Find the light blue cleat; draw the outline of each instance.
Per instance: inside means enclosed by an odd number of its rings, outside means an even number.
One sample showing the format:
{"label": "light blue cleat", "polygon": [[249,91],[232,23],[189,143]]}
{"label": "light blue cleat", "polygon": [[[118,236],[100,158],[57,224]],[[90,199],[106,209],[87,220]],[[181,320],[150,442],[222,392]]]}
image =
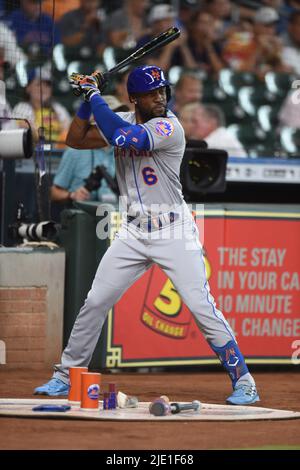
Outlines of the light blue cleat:
{"label": "light blue cleat", "polygon": [[229,404],[236,405],[249,405],[259,401],[260,400],[256,389],[255,386],[251,385],[244,384],[244,385],[237,386],[234,390],[231,396],[227,398],[226,402]]}
{"label": "light blue cleat", "polygon": [[49,382],[39,387],[35,388],[34,393],[36,395],[61,396],[67,396],[69,391],[70,386],[66,384],[61,380],[57,378],[52,378]]}

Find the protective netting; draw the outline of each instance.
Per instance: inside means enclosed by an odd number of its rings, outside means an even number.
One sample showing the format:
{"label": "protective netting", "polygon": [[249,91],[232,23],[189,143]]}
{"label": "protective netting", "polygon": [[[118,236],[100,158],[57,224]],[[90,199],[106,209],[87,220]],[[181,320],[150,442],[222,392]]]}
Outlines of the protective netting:
{"label": "protective netting", "polygon": [[[43,137],[44,141],[53,144],[53,148],[63,148],[66,133],[71,120],[81,101],[72,94],[67,78],[72,72],[89,73],[96,69],[105,70],[127,55],[129,50],[136,45],[129,37],[125,40],[123,32],[112,32],[116,48],[103,47],[110,33],[104,27],[107,16],[111,10],[120,6],[123,2],[103,2],[96,0],[87,0],[87,2],[58,0],[0,0],[0,125],[2,129],[9,129],[31,125]],[[84,19],[80,9],[83,3],[90,4],[85,6],[86,12]],[[110,93],[114,84],[110,82],[106,92]],[[116,82],[123,78],[116,76]]]}
{"label": "protective netting", "polygon": [[9,129],[13,128],[31,126],[40,131],[44,128],[44,133],[46,140],[58,140],[62,129],[57,122],[53,94],[52,61],[53,46],[58,40],[58,34],[53,19],[55,1],[48,2],[52,8],[51,15],[43,13],[41,0],[11,0],[0,2],[0,64],[1,96],[0,113],[2,129]]}

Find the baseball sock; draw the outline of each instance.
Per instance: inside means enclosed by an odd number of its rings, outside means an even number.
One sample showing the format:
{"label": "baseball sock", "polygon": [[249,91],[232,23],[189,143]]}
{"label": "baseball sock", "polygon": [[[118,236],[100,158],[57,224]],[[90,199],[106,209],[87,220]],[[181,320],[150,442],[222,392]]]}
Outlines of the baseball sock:
{"label": "baseball sock", "polygon": [[230,341],[222,347],[218,347],[211,344],[210,345],[213,350],[218,356],[221,363],[230,376],[232,383],[232,387],[235,388],[237,384],[239,385],[243,384],[251,385],[255,385],[254,379],[249,372],[248,368],[246,364],[243,356],[236,342]]}

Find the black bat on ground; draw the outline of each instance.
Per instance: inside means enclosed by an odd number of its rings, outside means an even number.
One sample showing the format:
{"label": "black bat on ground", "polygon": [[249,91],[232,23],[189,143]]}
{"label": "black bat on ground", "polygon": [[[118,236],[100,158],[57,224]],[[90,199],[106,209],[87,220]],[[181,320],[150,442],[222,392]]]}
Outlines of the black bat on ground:
{"label": "black bat on ground", "polygon": [[150,414],[157,416],[165,416],[171,414],[177,414],[182,411],[186,411],[190,410],[195,411],[200,411],[201,407],[201,402],[195,400],[190,403],[170,403],[161,397],[151,403],[149,407]]}
{"label": "black bat on ground", "polygon": [[[126,58],[117,64],[112,68],[102,74],[106,82],[114,74],[122,69],[139,60],[148,54],[153,52],[178,38],[180,35],[180,30],[176,27],[172,27],[155,37],[131,54]],[[81,95],[81,91],[77,88],[73,88],[73,93],[77,96]],[[72,74],[74,79],[76,79],[75,75],[79,78],[84,76],[80,74]]]}
{"label": "black bat on ground", "polygon": [[201,403],[197,400],[195,400],[191,403],[170,403],[171,411],[172,414],[176,414],[181,412],[182,411],[189,411],[187,410],[199,411],[201,408]]}

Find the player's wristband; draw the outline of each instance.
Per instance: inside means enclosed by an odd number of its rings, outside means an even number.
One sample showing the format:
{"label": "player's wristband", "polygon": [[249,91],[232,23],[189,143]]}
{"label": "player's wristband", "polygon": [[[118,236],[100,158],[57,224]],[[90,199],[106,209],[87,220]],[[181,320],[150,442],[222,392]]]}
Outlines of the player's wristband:
{"label": "player's wristband", "polygon": [[80,119],[85,120],[89,120],[92,112],[90,104],[87,102],[83,102],[80,106],[76,114]]}

